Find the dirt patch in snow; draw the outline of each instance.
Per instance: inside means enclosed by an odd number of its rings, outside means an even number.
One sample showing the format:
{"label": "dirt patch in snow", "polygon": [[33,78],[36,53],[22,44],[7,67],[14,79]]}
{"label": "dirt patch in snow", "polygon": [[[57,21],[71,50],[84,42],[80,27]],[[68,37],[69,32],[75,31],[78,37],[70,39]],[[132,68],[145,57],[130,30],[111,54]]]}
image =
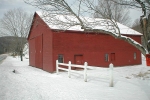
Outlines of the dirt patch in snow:
{"label": "dirt patch in snow", "polygon": [[139,78],[144,79],[150,78],[150,70],[149,70],[145,72],[140,72],[137,74],[132,74],[135,78]]}

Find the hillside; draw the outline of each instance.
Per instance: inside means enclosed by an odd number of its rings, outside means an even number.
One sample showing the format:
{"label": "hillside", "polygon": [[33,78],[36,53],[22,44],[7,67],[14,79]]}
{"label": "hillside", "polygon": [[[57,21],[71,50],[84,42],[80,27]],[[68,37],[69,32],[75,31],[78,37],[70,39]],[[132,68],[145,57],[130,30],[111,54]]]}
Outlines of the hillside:
{"label": "hillside", "polygon": [[0,37],[0,54],[13,52],[18,50],[17,49],[17,48],[20,42],[21,44],[22,40],[24,45],[26,43],[26,39],[24,38],[19,38],[12,36],[6,36],[4,37]]}

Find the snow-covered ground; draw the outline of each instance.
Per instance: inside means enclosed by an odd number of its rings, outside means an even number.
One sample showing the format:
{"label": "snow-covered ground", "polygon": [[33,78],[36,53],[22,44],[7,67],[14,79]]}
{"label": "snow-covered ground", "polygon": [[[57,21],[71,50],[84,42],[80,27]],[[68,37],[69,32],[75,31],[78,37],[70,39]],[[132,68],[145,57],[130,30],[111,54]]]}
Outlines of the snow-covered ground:
{"label": "snow-covered ground", "polygon": [[[83,75],[73,73],[69,79],[67,76],[67,72],[60,72],[57,76],[56,73],[49,73],[39,69],[29,66],[28,67],[29,64],[28,59],[24,59],[22,63],[19,58],[14,58],[10,56],[8,56],[0,65],[0,100],[150,100],[150,67],[145,66],[145,60],[144,58],[142,59],[143,63],[142,65],[129,66],[121,67],[114,68],[114,87],[109,87],[109,69],[105,68],[99,68],[95,67],[87,71],[88,81],[84,83],[83,76]],[[13,72],[15,69],[15,73]]]}

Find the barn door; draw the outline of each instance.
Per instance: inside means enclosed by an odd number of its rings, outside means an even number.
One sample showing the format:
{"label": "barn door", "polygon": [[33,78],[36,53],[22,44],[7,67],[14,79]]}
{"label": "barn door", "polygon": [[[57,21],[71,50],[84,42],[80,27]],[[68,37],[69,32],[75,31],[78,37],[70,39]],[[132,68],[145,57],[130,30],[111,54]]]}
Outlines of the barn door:
{"label": "barn door", "polygon": [[35,39],[31,39],[30,41],[29,39],[29,62],[30,66],[35,66]]}
{"label": "barn door", "polygon": [[39,69],[43,69],[43,57],[42,59],[43,55],[42,42],[42,35],[41,35],[37,37],[36,36],[35,43],[36,52],[35,57],[35,63],[36,67],[41,68]]}
{"label": "barn door", "polygon": [[115,53],[111,53],[111,61],[115,61]]}
{"label": "barn door", "polygon": [[74,56],[75,64],[82,65],[83,65],[83,55],[76,55]]}

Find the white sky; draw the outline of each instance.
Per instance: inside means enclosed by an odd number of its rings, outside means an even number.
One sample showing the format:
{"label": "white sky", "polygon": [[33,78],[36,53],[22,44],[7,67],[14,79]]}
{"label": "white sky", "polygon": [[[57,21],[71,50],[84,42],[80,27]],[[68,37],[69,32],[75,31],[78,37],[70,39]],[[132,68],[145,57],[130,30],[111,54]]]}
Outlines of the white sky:
{"label": "white sky", "polygon": [[142,14],[143,16],[141,9],[131,9],[130,12],[130,17],[132,18],[132,22],[134,22],[134,20],[139,19]]}
{"label": "white sky", "polygon": [[[23,0],[0,0],[0,18],[2,18],[4,13],[11,9],[17,8],[21,8],[27,12],[32,13],[33,13],[38,10],[38,9],[32,6],[25,3],[24,2]],[[139,18],[142,14],[141,15],[141,10],[133,10],[133,8],[130,12],[130,15],[132,19],[132,23],[133,23],[135,19]]]}
{"label": "white sky", "polygon": [[26,12],[33,13],[37,10],[39,10],[34,7],[23,2],[25,1],[21,0],[0,0],[0,18],[2,18],[4,13],[6,13],[8,10],[16,8],[20,8],[26,11]]}

